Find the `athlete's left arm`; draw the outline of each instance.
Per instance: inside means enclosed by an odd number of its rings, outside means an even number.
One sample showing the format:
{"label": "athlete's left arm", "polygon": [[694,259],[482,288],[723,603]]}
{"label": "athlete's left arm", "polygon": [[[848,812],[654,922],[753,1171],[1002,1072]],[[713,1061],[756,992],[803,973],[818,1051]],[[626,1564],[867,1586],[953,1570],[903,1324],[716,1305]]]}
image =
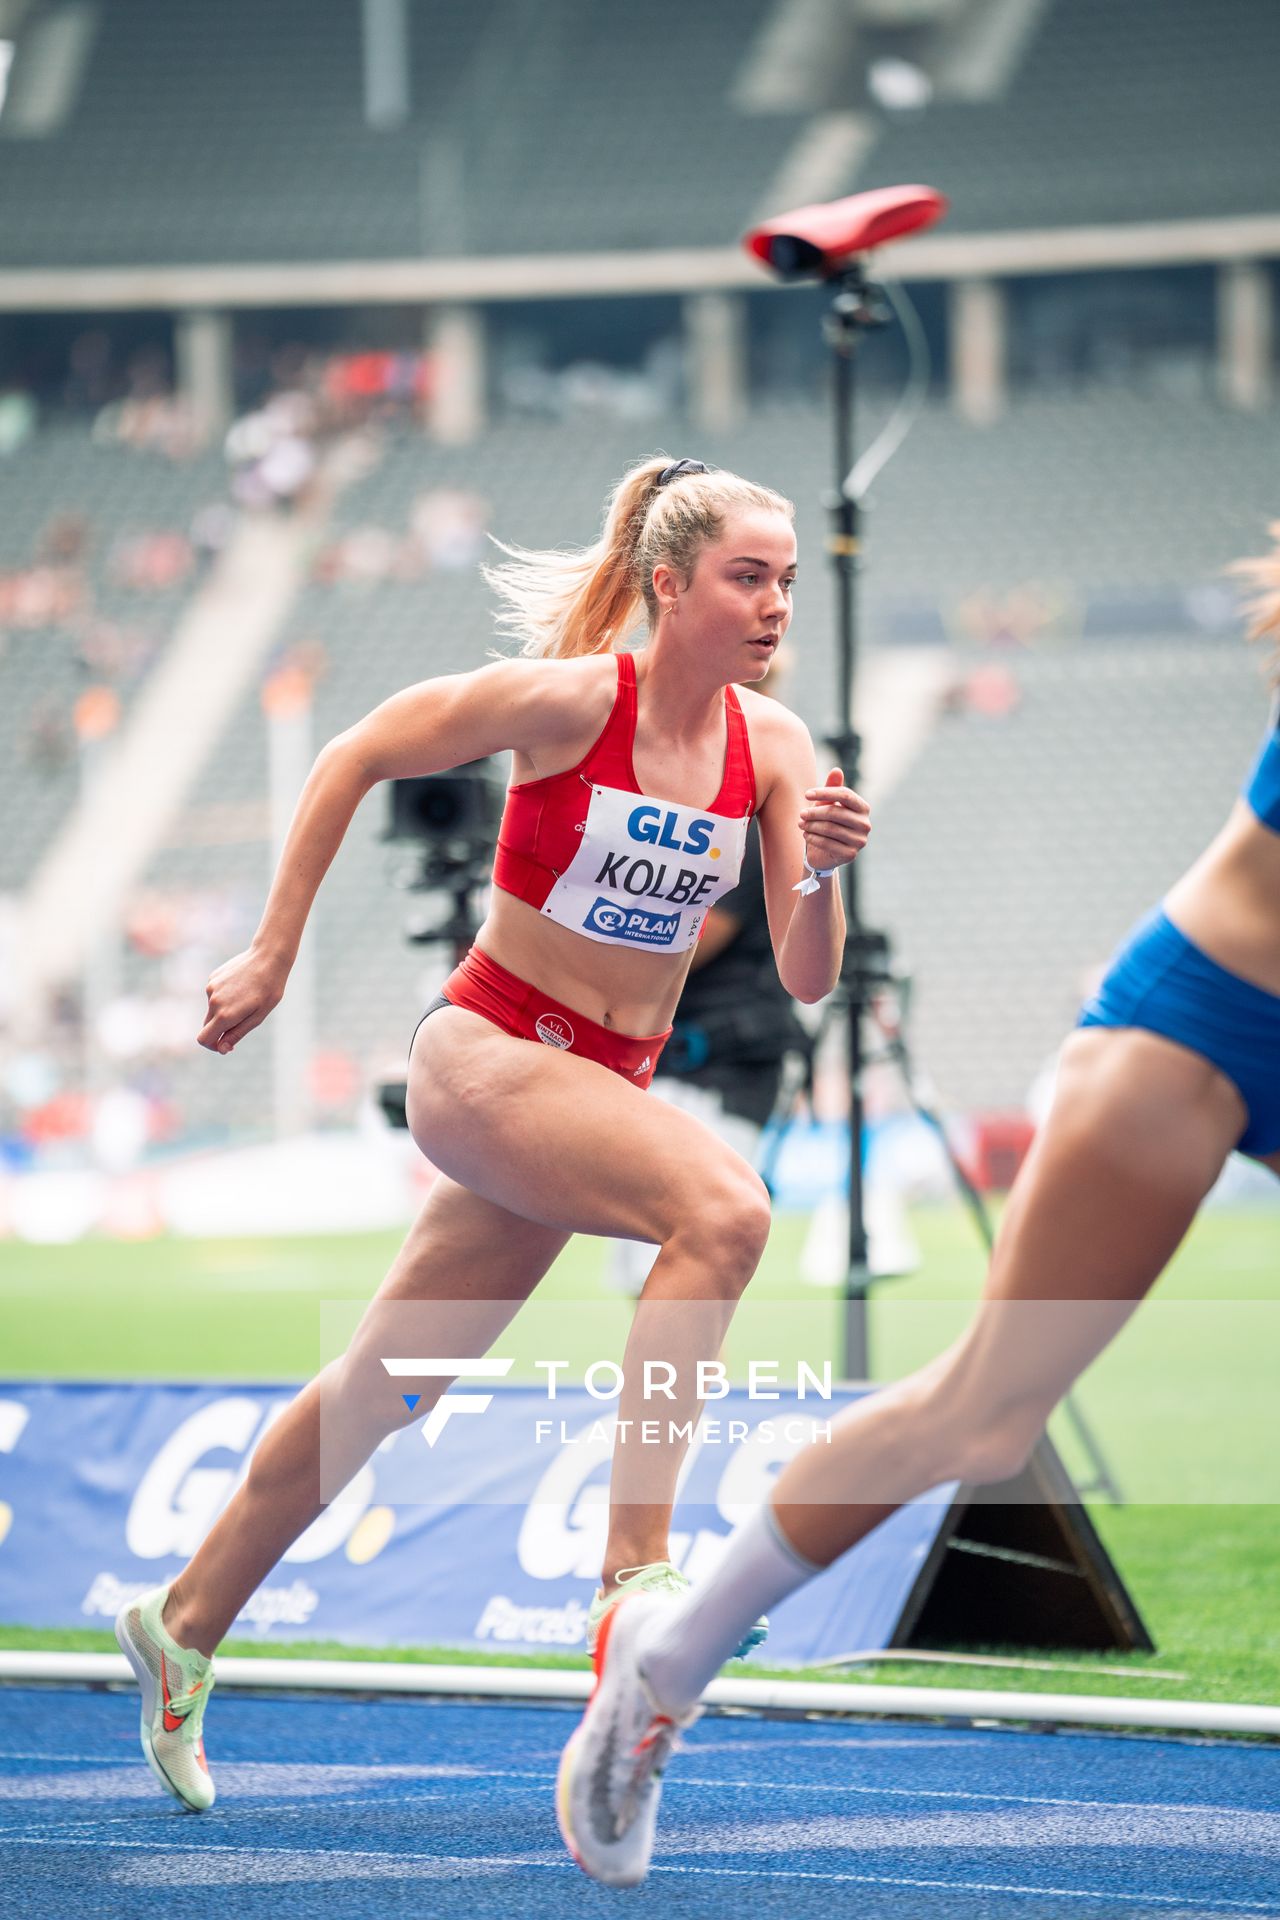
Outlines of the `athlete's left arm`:
{"label": "athlete's left arm", "polygon": [[761,791],[758,816],[770,934],[782,984],[795,999],[808,1004],[820,1000],[836,986],[845,936],[845,920],[837,875],[821,881],[814,892],[795,891],[808,865],[814,869],[839,868],[855,859],[871,832],[868,803],[844,785],[841,770],[833,769],[820,782],[813,743],[806,727],[793,713],[769,703],[771,712],[753,708],[752,749]]}

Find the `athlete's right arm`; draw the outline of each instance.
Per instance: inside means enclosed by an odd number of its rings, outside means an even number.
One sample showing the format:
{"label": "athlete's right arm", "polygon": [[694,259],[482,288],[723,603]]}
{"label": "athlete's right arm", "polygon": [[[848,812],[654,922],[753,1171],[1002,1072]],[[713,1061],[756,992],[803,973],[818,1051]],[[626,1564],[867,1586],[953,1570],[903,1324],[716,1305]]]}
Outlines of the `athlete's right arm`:
{"label": "athlete's right arm", "polygon": [[582,725],[571,663],[517,659],[498,661],[472,672],[428,680],[397,694],[322,749],[299,798],[258,931],[249,948],[214,971],[207,986],[208,1014],[197,1041],[211,1050],[228,1053],[279,1004],[316,894],[363,796],[381,780],[427,775],[512,747],[531,751]]}

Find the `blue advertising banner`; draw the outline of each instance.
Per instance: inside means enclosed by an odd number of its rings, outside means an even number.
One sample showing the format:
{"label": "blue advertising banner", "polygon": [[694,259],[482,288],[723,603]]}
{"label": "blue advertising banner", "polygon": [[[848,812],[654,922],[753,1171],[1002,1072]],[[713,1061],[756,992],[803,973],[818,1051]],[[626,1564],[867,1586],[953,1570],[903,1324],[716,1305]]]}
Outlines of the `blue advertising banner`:
{"label": "blue advertising banner", "polygon": [[[422,1422],[388,1440],[286,1556],[239,1616],[235,1631],[276,1639],[329,1639],[369,1645],[434,1644],[519,1651],[581,1648],[604,1543],[613,1412],[579,1388],[560,1391],[550,1420],[544,1391],[497,1385],[470,1417],[444,1420],[427,1446]],[[172,1577],[190,1557],[247,1472],[254,1448],[295,1394],[294,1387],[0,1384],[0,1622],[49,1627],[107,1625],[127,1597]],[[713,1568],[736,1521],[763,1499],[779,1466],[859,1393],[839,1387],[819,1408],[784,1392],[767,1410],[736,1388],[707,1412],[690,1452],[675,1518],[671,1556],[695,1582]],[[886,1646],[948,1510],[948,1488],[898,1514],[776,1612],[767,1651],[771,1663],[797,1663]]]}

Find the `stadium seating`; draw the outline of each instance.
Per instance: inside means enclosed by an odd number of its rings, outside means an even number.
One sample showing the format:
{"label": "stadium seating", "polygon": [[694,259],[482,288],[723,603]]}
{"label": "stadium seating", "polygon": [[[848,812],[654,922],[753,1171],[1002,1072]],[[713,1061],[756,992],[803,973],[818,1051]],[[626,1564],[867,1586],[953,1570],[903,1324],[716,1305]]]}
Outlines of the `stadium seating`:
{"label": "stadium seating", "polygon": [[[767,0],[697,5],[657,0],[642,9],[602,8],[591,0],[437,0],[411,7],[410,114],[404,125],[376,131],[362,117],[360,15],[355,3],[318,9],[312,0],[225,0],[217,8],[172,6],[163,0],[116,0],[104,10],[81,93],[67,124],[49,139],[0,140],[6,212],[0,266],[307,261],[726,243],[753,220],[812,116],[804,111],[751,112],[733,104],[733,80],[771,13]],[[889,119],[843,190],[924,177],[951,194],[950,232],[1273,211],[1280,187],[1271,80],[1280,63],[1280,12],[1246,0],[1051,0],[1003,99],[971,105],[946,100]],[[814,98],[812,111],[848,103]]]}
{"label": "stadium seating", "polygon": [[225,472],[218,454],[178,463],[133,448],[95,443],[81,426],[53,425],[0,465],[0,575],[12,578],[46,558],[49,539],[58,524],[82,523],[83,554],[58,569],[72,596],[62,617],[38,624],[33,616],[0,620],[0,808],[6,824],[0,843],[0,891],[18,885],[44,847],[77,789],[78,771],[70,723],[76,695],[92,682],[112,685],[124,712],[153,657],[162,646],[193,583],[195,554],[178,555],[172,581],[143,588],[129,584],[129,543],[158,534],[177,534],[185,544],[197,509],[225,496]]}
{"label": "stadium seating", "polygon": [[[311,0],[227,0],[215,9],[174,7],[161,0],[117,0],[98,37],[81,98],[68,125],[48,141],[0,142],[7,209],[0,266],[347,259],[720,242],[746,223],[800,123],[796,116],[747,119],[729,106],[725,32],[743,47],[768,0],[739,0],[732,10],[657,0],[642,11],[598,8],[589,0],[440,0],[411,8],[411,114],[405,125],[379,132],[363,120],[359,10],[354,4],[317,11]],[[571,89],[572,112],[545,109]]]}
{"label": "stadium seating", "polygon": [[891,118],[848,191],[921,178],[944,186],[951,200],[947,231],[995,231],[1274,212],[1280,192],[1280,155],[1272,131],[1271,77],[1280,63],[1280,10],[1240,0],[1052,0],[1002,100],[970,104],[944,101]]}
{"label": "stadium seating", "polygon": [[877,812],[873,850],[864,864],[866,910],[872,923],[889,929],[899,961],[915,980],[913,1043],[948,1109],[1018,1107],[1070,1025],[1095,974],[1129,926],[1149,908],[1217,831],[1260,739],[1267,709],[1258,660],[1234,637],[1183,638],[1098,641],[1019,660],[1014,670],[1020,702],[1005,716],[966,712],[944,717],[915,766]]}

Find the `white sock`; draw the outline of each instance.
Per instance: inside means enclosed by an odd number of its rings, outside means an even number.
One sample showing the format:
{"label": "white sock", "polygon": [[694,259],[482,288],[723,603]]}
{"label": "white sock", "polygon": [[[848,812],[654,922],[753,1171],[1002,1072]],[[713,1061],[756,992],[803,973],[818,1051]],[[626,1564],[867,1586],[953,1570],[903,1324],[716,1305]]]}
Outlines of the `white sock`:
{"label": "white sock", "polygon": [[639,1663],[657,1702],[672,1712],[682,1712],[695,1702],[759,1617],[822,1570],[797,1553],[785,1540],[767,1499],[735,1532],[714,1574],[656,1615],[644,1639]]}

